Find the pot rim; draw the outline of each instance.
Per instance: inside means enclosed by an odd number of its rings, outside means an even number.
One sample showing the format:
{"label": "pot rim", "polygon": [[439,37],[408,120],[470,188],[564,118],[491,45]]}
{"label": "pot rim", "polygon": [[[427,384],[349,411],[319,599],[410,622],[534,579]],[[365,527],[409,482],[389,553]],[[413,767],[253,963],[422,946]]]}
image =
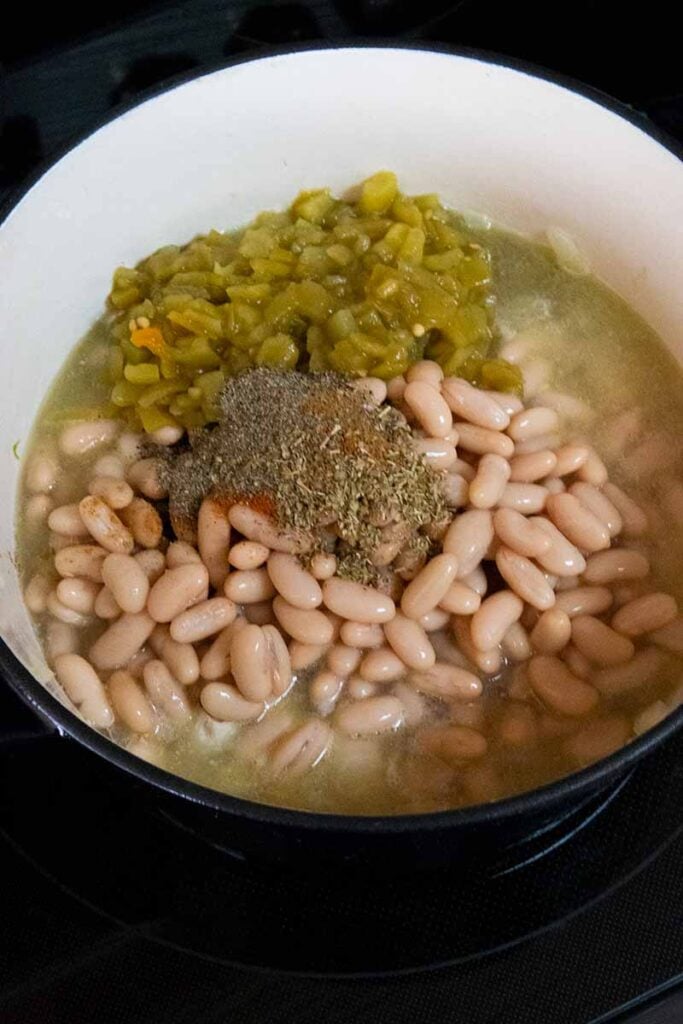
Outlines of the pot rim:
{"label": "pot rim", "polygon": [[[30,708],[91,751],[123,771],[167,793],[218,812],[237,815],[260,824],[330,832],[346,831],[360,834],[403,834],[415,831],[433,831],[502,822],[519,814],[540,813],[606,783],[629,769],[683,726],[683,705],[669,714],[663,721],[612,754],[594,764],[529,791],[489,803],[435,812],[388,816],[327,814],[257,803],[214,790],[161,769],[133,755],[75,715],[30,674],[4,643],[0,643],[0,667],[3,676]],[[12,190],[0,206],[0,229],[15,208],[49,170],[99,130],[130,111],[186,83],[246,63],[312,52],[356,50],[420,52],[475,61],[510,69],[562,87],[614,113],[673,154],[683,163],[683,145],[650,121],[648,117],[597,88],[531,62],[479,48],[417,43],[397,44],[385,39],[368,41],[351,39],[332,46],[320,41],[291,46],[260,48],[205,67],[184,72],[120,105],[39,165],[19,188]]]}

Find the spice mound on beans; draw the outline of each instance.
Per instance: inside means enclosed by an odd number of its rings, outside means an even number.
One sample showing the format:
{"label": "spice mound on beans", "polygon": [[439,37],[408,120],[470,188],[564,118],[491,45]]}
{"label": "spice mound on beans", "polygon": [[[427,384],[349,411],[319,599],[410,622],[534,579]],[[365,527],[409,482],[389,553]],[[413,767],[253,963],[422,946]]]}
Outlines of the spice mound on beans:
{"label": "spice mound on beans", "polygon": [[[47,656],[65,693],[84,718],[148,758],[190,729],[207,750],[241,760],[273,785],[284,785],[326,765],[329,772],[367,771],[378,759],[396,773],[404,804],[416,809],[496,798],[506,790],[489,753],[504,748],[517,758],[558,758],[575,768],[605,756],[666,716],[676,700],[656,684],[680,673],[683,627],[675,599],[655,586],[647,550],[648,517],[608,476],[607,468],[592,447],[572,441],[555,410],[445,376],[436,362],[422,361],[391,381],[259,369],[231,379],[221,395],[221,422],[175,444],[166,454],[136,448],[116,424],[94,437],[91,424],[69,428],[61,444],[64,471],[84,459],[90,474],[80,493],[49,512],[50,566],[27,582],[25,601],[44,629]],[[54,485],[45,464],[27,469],[28,489],[46,497]]]}
{"label": "spice mound on beans", "polygon": [[342,374],[285,372],[263,368],[243,373],[227,383],[219,397],[220,418],[217,427],[192,432],[188,451],[162,450],[163,479],[169,490],[170,517],[176,534],[192,542],[197,534],[197,519],[202,501],[209,496],[226,515],[230,506],[241,503],[268,515],[293,541],[300,553],[335,551],[339,576],[367,583],[380,583],[383,569],[397,558],[404,562],[422,559],[447,516],[438,474],[421,458],[403,414],[386,404],[378,404],[387,391],[381,381],[382,394],[355,385]]}

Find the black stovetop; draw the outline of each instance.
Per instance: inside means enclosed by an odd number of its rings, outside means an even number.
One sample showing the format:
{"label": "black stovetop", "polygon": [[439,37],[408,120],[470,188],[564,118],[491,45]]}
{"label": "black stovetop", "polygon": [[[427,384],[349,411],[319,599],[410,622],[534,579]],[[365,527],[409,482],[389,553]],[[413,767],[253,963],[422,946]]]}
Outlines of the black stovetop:
{"label": "black stovetop", "polygon": [[[203,841],[147,798],[114,784],[93,756],[43,728],[10,691],[0,690],[0,1023],[5,1024],[191,1024],[367,1024],[589,1024],[623,1021],[651,1024],[683,1021],[683,735],[675,739],[613,789],[533,840],[516,860],[493,863],[475,877],[452,868],[405,878],[296,874],[252,863]],[[207,68],[258,47],[355,38],[476,46],[527,59],[586,81],[649,114],[658,125],[683,138],[683,80],[675,31],[666,28],[666,8],[657,2],[625,25],[613,0],[577,0],[569,7],[476,0],[309,0],[272,4],[243,0],[191,0],[176,4],[122,0],[114,13],[96,5],[84,12],[57,6],[40,17],[29,7],[0,41],[2,107],[0,193],[19,186],[36,167],[108,115],[111,110],[180,73]]]}

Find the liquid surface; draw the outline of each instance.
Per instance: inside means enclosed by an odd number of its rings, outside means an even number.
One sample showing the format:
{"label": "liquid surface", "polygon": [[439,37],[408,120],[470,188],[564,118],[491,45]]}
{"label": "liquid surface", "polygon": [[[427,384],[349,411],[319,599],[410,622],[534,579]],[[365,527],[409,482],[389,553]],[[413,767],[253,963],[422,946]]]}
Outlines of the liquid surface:
{"label": "liquid surface", "polygon": [[[531,393],[562,392],[564,437],[589,441],[603,457],[611,475],[647,512],[650,528],[644,539],[628,543],[649,556],[653,572],[647,589],[662,589],[683,600],[683,484],[680,440],[683,434],[680,369],[656,336],[624,302],[590,276],[574,276],[559,268],[550,249],[498,230],[488,230],[480,236],[491,252],[497,323],[504,355],[512,344]],[[490,745],[484,759],[455,770],[417,751],[408,732],[363,740],[336,736],[332,750],[316,768],[299,778],[274,780],[263,768],[265,749],[280,724],[295,723],[311,713],[304,679],[260,724],[244,726],[212,722],[202,714],[180,733],[133,739],[118,725],[111,736],[168,770],[212,788],[259,801],[318,811],[370,814],[397,814],[477,803],[530,789],[582,767],[567,751],[564,740],[585,726],[586,720],[556,718],[535,703],[539,740],[528,746],[513,746],[502,740],[498,726],[510,702],[507,692],[515,670],[510,666],[486,682],[484,695],[478,703],[456,706],[451,719],[484,731]],[[105,399],[110,384],[94,385],[109,356],[105,322],[95,326],[70,357],[40,412],[28,454],[49,445],[77,406],[81,418]],[[670,710],[681,700],[681,659],[665,654],[663,669],[654,681],[608,701],[608,710],[632,722],[641,711],[662,700]],[[34,529],[22,515],[18,521],[18,550],[26,579],[51,565],[46,529]],[[71,461],[54,497],[58,505],[80,498],[92,473],[92,464],[107,451],[101,448],[91,457]],[[428,702],[434,722],[449,718],[444,704]],[[449,637],[431,635],[432,641],[448,654]]]}

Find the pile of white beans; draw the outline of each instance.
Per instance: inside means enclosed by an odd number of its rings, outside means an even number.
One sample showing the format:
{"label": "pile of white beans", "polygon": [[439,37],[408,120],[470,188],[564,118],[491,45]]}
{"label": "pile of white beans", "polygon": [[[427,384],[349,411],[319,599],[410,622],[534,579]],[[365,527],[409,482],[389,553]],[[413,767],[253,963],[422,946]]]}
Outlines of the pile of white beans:
{"label": "pile of white beans", "polygon": [[[484,763],[491,743],[523,751],[551,741],[576,766],[602,757],[663,718],[677,702],[674,693],[652,700],[651,689],[683,650],[683,623],[673,597],[648,585],[651,564],[638,543],[649,530],[645,512],[613,482],[597,452],[584,443],[559,443],[560,416],[544,404],[527,407],[513,396],[479,390],[459,378],[446,378],[436,363],[423,361],[387,384],[374,378],[355,382],[377,404],[388,400],[407,416],[425,460],[442,474],[450,515],[429,561],[395,573],[383,590],[339,578],[334,553],[306,554],[305,542],[246,505],[233,505],[227,514],[209,497],[199,509],[196,546],[166,537],[156,502],[165,497],[153,458],[139,458],[139,437],[124,433],[114,420],[69,424],[54,450],[33,455],[25,474],[27,523],[37,531],[48,527],[53,569],[33,575],[25,589],[25,602],[44,630],[46,656],[69,700],[90,724],[119,736],[171,738],[199,719],[252,727],[305,686],[307,708],[294,722],[289,715],[271,716],[280,726],[266,730],[266,770],[277,777],[298,778],[334,755],[335,744],[393,733],[409,734],[411,755],[445,767],[451,780],[474,763]],[[80,459],[88,465],[87,487],[80,500],[56,505],[61,480]],[[497,699],[495,717],[486,717],[486,695]],[[495,796],[482,785],[474,798]],[[177,433],[156,440],[175,443]]]}

